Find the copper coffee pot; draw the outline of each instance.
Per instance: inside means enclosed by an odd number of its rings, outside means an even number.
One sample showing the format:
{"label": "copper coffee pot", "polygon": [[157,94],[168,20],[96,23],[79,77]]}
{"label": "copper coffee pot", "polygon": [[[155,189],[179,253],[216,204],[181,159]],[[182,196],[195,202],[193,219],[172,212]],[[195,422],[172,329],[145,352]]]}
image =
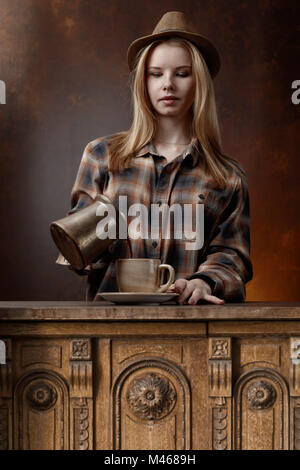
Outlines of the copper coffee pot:
{"label": "copper coffee pot", "polygon": [[107,207],[110,205],[114,208],[115,217],[111,217],[108,221],[110,226],[114,226],[116,230],[116,234],[118,234],[118,228],[119,212],[107,196],[102,195],[98,195],[93,203],[85,208],[56,221],[50,223],[50,229],[52,237],[58,249],[69,263],[76,269],[81,270],[91,263],[95,262],[100,256],[115,239],[108,237],[102,240],[96,233],[96,225],[105,217],[95,214],[100,203]]}

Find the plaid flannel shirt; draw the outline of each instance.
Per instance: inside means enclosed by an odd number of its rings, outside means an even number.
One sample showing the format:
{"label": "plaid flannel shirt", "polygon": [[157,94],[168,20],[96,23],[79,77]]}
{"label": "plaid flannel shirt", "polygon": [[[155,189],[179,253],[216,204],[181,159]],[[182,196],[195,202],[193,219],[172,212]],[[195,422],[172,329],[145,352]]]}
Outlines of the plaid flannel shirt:
{"label": "plaid flannel shirt", "polygon": [[[131,239],[133,258],[159,258],[161,262],[171,264],[175,270],[175,279],[184,278],[188,280],[196,278],[204,279],[212,287],[212,294],[231,302],[245,300],[245,285],[252,277],[252,266],[250,258],[249,213],[249,198],[246,178],[243,171],[231,170],[225,191],[218,188],[211,177],[205,175],[198,160],[204,157],[195,144],[195,138],[185,149],[183,153],[168,163],[166,158],[158,154],[151,141],[133,156],[130,167],[118,173],[108,172],[108,163],[107,136],[92,141],[85,148],[71,195],[71,209],[68,214],[82,209],[93,202],[97,194],[105,194],[118,208],[119,196],[127,196],[128,206],[137,203],[143,204],[148,208],[153,204],[179,204],[183,208],[183,204],[204,204],[204,243],[201,249],[186,250],[186,243],[193,243],[192,240],[160,237],[154,240],[150,238]],[[129,257],[129,248],[125,240],[116,240],[96,262],[77,274],[88,274],[88,282],[86,300],[94,300],[97,293],[117,291],[115,259]],[[56,262],[67,265],[61,254]]]}

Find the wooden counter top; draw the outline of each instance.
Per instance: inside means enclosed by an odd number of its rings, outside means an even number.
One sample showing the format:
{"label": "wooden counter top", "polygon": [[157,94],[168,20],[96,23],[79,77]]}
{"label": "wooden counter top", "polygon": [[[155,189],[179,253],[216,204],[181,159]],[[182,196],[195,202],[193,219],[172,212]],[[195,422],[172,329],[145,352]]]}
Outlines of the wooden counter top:
{"label": "wooden counter top", "polygon": [[242,321],[251,320],[300,320],[300,302],[256,302],[232,303],[219,306],[211,304],[193,306],[187,305],[179,305],[175,303],[167,303],[156,306],[150,305],[117,305],[103,301],[92,302],[70,301],[1,301],[0,306],[0,321],[35,321],[39,320],[54,321],[123,321],[135,321],[140,320],[147,321],[182,320],[186,321],[231,320],[238,320]]}

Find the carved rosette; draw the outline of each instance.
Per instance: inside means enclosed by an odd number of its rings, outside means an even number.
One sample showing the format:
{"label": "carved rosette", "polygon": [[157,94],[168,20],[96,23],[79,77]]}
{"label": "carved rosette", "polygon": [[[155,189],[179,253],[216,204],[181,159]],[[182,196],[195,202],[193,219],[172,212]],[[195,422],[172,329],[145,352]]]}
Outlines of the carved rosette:
{"label": "carved rosette", "polygon": [[127,400],[131,410],[136,417],[145,420],[159,420],[169,414],[174,407],[176,402],[176,394],[175,387],[167,377],[154,373],[149,373],[134,380],[129,386],[127,394]]}
{"label": "carved rosette", "polygon": [[57,392],[54,387],[50,384],[45,382],[40,381],[31,385],[26,393],[26,397],[28,402],[31,407],[39,411],[44,411],[49,409],[55,405],[57,398]]}
{"label": "carved rosette", "polygon": [[74,360],[78,359],[81,360],[85,360],[90,359],[90,340],[86,339],[75,339],[71,341],[71,359]]}
{"label": "carved rosette", "polygon": [[259,410],[265,409],[271,407],[274,403],[276,399],[276,392],[274,387],[269,383],[265,381],[261,380],[252,383],[248,388],[246,393],[247,401],[250,407],[251,408]]}
{"label": "carved rosette", "polygon": [[211,357],[214,358],[227,358],[229,353],[229,351],[228,340],[218,339],[212,339],[212,353]]}

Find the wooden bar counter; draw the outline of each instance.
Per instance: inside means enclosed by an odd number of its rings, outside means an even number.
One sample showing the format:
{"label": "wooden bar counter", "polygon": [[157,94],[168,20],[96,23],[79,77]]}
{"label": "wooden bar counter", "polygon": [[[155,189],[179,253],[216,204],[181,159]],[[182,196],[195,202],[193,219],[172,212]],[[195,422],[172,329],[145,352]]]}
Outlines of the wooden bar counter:
{"label": "wooden bar counter", "polygon": [[118,305],[100,302],[0,302],[0,344],[6,353],[5,364],[0,364],[0,449],[164,449],[168,450],[203,449],[300,449],[300,303],[265,303],[251,302],[240,304],[182,306],[172,303],[161,305]]}

